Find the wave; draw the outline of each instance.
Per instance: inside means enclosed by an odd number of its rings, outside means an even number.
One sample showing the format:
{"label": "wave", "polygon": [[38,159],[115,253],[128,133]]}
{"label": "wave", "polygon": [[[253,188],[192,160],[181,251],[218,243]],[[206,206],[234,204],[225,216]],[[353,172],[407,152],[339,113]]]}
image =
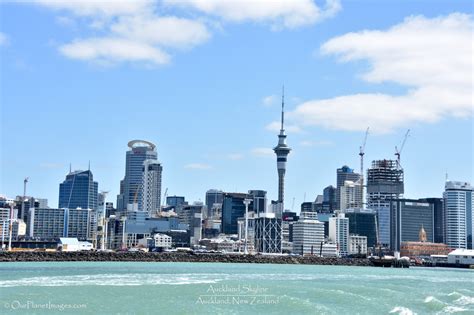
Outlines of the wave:
{"label": "wave", "polygon": [[0,281],[0,287],[16,287],[29,286],[50,287],[73,286],[131,286],[154,285],[175,285],[198,284],[213,284],[222,280],[213,278],[208,275],[198,275],[200,274],[188,275],[154,274],[103,274],[101,275],[85,275],[63,276],[37,277],[16,279],[17,280],[6,280]]}
{"label": "wave", "polygon": [[388,313],[393,314],[395,313],[399,315],[414,315],[417,313],[415,313],[411,310],[408,308],[400,306],[396,306]]}

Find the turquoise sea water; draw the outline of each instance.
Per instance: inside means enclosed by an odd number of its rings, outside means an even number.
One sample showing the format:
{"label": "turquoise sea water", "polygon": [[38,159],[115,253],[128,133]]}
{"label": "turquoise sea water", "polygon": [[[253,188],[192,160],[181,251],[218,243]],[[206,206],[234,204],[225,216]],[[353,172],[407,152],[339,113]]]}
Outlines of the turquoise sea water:
{"label": "turquoise sea water", "polygon": [[0,263],[0,314],[268,314],[451,314],[474,314],[474,270],[423,268],[397,269],[365,267],[243,264],[199,263],[102,262],[66,262],[24,263]]}

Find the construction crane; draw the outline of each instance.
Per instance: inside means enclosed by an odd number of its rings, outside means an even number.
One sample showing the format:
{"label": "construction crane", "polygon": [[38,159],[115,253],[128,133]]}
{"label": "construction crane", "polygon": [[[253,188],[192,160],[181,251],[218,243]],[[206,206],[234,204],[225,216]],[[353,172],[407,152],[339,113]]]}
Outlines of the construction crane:
{"label": "construction crane", "polygon": [[399,147],[395,146],[395,155],[397,158],[397,167],[400,168],[401,168],[400,159],[401,161],[401,154],[405,145],[406,142],[408,138],[410,133],[410,129],[408,129],[405,135],[401,145],[399,149],[397,148]]}
{"label": "construction crane", "polygon": [[369,127],[367,127],[363,143],[360,147],[360,153],[359,151],[360,161],[360,179],[361,199],[361,206],[363,209],[364,201],[364,161],[365,149],[368,136],[369,132]]}

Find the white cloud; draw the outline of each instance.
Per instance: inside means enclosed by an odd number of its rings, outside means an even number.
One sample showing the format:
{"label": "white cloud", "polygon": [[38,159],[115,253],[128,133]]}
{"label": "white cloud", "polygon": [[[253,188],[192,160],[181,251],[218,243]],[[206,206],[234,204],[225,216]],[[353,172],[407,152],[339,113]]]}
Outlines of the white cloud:
{"label": "white cloud", "polygon": [[210,38],[210,34],[204,24],[198,21],[170,16],[157,18],[155,17],[134,16],[132,17],[123,17],[116,23],[111,26],[111,30],[116,34],[139,41],[154,44],[170,47],[184,48],[194,46],[202,43],[206,41]]}
{"label": "white cloud", "polygon": [[156,1],[154,0],[138,0],[128,1],[106,0],[33,0],[34,3],[56,10],[61,10],[68,11],[77,16],[87,16],[108,17],[112,17],[120,15],[131,15],[138,14],[149,11],[150,9]]}
{"label": "white cloud", "polygon": [[262,157],[273,157],[274,155],[274,151],[270,148],[262,147],[258,147],[260,148],[256,148],[252,149],[251,153],[255,156]]}
{"label": "white cloud", "polygon": [[339,56],[341,62],[365,60],[370,64],[370,70],[362,75],[362,79],[371,83],[391,82],[406,86],[408,90],[405,95],[393,95],[381,93],[361,93],[305,102],[288,115],[291,120],[301,126],[320,126],[332,129],[355,131],[364,131],[368,124],[372,131],[378,133],[390,132],[397,128],[418,123],[432,123],[446,117],[471,117],[473,112],[472,95],[473,38],[472,33],[473,22],[470,15],[455,13],[447,16],[430,19],[422,16],[409,17],[399,24],[385,31],[371,31],[367,30],[355,33],[349,33],[332,39],[322,45],[321,50],[323,54]]}
{"label": "white cloud", "polygon": [[340,0],[326,0],[324,8],[319,8],[313,0],[274,0],[270,1],[238,0],[164,0],[165,4],[195,9],[209,15],[216,16],[228,21],[237,22],[251,21],[269,23],[277,28],[295,28],[316,23],[337,13],[341,9]]}
{"label": "white cloud", "polygon": [[[285,127],[284,125],[285,131],[286,131],[290,133],[302,133],[303,131],[299,126],[292,124],[288,124],[285,119]],[[281,122],[279,121],[273,121],[275,122],[269,123],[266,127],[266,129],[273,132],[279,132],[281,127]]]}
{"label": "white cloud", "polygon": [[171,16],[158,16],[155,11],[158,2],[153,0],[117,1],[108,0],[102,1],[67,1],[37,0],[36,3],[58,11],[62,13],[69,12],[72,16],[63,16],[58,18],[58,22],[71,24],[76,20],[72,18],[79,17],[79,22],[88,21],[88,26],[96,30],[99,35],[89,38],[80,38],[59,47],[60,52],[69,58],[109,65],[124,62],[142,62],[152,65],[161,65],[171,62],[171,49],[183,49],[190,48],[203,43],[208,40],[211,36],[205,24],[201,21]]}
{"label": "white cloud", "polygon": [[8,36],[4,33],[0,32],[0,46],[4,46],[8,45],[9,41]]}
{"label": "white cloud", "polygon": [[213,168],[211,166],[207,164],[197,163],[192,163],[184,166],[184,168],[188,169],[201,170],[208,170]]}
{"label": "white cloud", "polygon": [[141,42],[118,38],[89,38],[91,39],[77,40],[69,44],[64,45],[60,47],[60,52],[66,56],[74,59],[95,61],[101,63],[116,63],[124,61],[135,61],[148,62],[157,65],[165,64],[169,62],[170,58],[169,55],[158,48]]}
{"label": "white cloud", "polygon": [[270,107],[275,104],[276,100],[277,100],[277,96],[275,95],[271,95],[264,97],[262,100],[262,104],[266,107]]}

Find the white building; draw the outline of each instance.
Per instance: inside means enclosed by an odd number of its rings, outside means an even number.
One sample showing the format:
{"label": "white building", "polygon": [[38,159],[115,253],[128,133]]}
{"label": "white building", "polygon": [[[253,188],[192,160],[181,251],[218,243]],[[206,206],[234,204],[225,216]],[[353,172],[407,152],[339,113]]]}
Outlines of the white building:
{"label": "white building", "polygon": [[79,242],[77,238],[60,238],[58,245],[58,250],[66,252],[73,252],[78,251],[80,250],[80,246]]}
{"label": "white building", "polygon": [[448,254],[448,263],[453,264],[470,265],[474,265],[474,250],[462,249],[456,249]]}
{"label": "white building", "polygon": [[345,181],[344,186],[340,187],[340,210],[343,211],[349,208],[356,208],[361,207],[362,203],[362,197],[361,182]]}
{"label": "white building", "polygon": [[345,217],[345,213],[337,213],[335,217],[329,218],[329,237],[330,241],[336,244],[339,252],[339,256],[347,256],[349,252],[349,219]]}
{"label": "white building", "polygon": [[324,243],[321,249],[321,256],[324,257],[337,257],[339,256],[339,252],[336,244],[330,243],[326,243],[325,245]]}
{"label": "white building", "polygon": [[447,181],[445,187],[445,191],[443,195],[445,208],[445,231],[446,235],[445,242],[450,248],[456,248],[473,249],[472,236],[474,228],[474,197],[473,188],[468,182]]}
{"label": "white building", "polygon": [[158,233],[154,235],[154,244],[155,248],[171,248],[172,246],[172,239],[170,236],[163,234]]}
{"label": "white building", "polygon": [[321,245],[324,241],[324,223],[317,220],[317,214],[313,212],[301,212],[299,221],[293,223],[293,252],[302,255],[309,254],[313,253],[315,256],[319,254]]}
{"label": "white building", "polygon": [[143,211],[147,212],[150,217],[156,217],[160,213],[161,201],[161,193],[162,171],[162,166],[157,160],[148,159],[143,162],[143,173],[142,196],[142,207]]}
{"label": "white building", "polygon": [[352,255],[356,255],[360,254],[365,255],[367,254],[367,236],[363,236],[352,234],[349,237],[349,254]]}

